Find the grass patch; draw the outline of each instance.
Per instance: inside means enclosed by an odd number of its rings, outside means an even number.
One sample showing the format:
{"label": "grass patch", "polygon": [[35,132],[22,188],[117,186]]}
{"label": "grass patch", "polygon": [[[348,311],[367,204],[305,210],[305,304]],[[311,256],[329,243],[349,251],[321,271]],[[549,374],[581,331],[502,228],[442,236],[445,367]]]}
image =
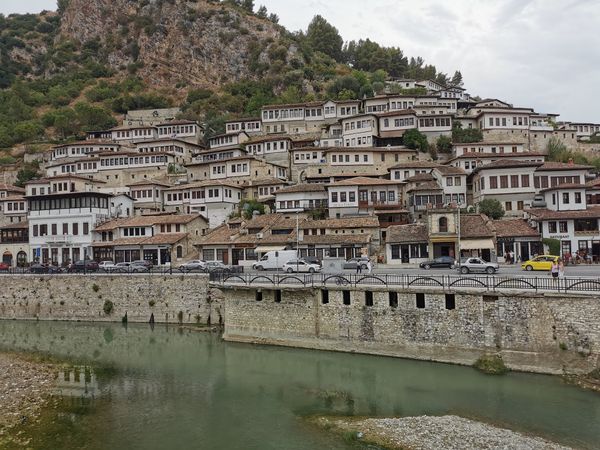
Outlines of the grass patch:
{"label": "grass patch", "polygon": [[473,367],[487,374],[498,375],[506,374],[509,370],[505,365],[501,356],[497,355],[484,355],[477,360],[474,364]]}

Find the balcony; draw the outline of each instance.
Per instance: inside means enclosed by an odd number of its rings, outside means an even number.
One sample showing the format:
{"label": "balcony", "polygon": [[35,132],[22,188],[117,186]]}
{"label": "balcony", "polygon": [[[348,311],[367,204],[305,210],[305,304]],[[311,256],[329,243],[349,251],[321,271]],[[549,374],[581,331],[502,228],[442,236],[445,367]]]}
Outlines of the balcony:
{"label": "balcony", "polygon": [[45,238],[46,243],[50,245],[55,244],[68,244],[72,243],[72,236],[68,235],[46,235]]}

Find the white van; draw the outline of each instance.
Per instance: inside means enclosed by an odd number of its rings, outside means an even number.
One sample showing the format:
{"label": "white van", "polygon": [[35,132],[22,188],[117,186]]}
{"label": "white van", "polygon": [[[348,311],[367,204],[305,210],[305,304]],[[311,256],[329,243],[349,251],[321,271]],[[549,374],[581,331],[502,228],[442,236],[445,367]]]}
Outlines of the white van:
{"label": "white van", "polygon": [[252,269],[259,270],[282,269],[284,264],[293,259],[297,258],[297,250],[282,250],[280,251],[270,251],[265,254],[260,260],[252,265]]}

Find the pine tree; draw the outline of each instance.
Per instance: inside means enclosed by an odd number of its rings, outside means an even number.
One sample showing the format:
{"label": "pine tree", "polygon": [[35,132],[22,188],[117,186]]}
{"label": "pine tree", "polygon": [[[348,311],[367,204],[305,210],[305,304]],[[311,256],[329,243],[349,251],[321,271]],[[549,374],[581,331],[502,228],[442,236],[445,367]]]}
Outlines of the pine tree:
{"label": "pine tree", "polygon": [[462,75],[460,71],[455,71],[450,83],[453,87],[454,86],[462,87],[463,84],[463,80]]}
{"label": "pine tree", "polygon": [[312,20],[307,29],[306,38],[308,45],[315,51],[319,51],[338,61],[342,61],[342,50],[343,40],[336,28],[330,24],[320,15],[316,15]]}

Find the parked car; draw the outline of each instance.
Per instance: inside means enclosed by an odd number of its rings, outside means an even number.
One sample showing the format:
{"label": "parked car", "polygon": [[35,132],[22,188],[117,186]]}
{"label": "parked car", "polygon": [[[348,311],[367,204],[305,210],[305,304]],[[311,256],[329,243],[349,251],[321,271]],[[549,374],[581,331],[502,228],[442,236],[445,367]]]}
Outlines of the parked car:
{"label": "parked car", "polygon": [[498,271],[499,265],[496,263],[486,262],[480,258],[472,257],[470,258],[466,258],[465,261],[461,261],[458,267],[459,272],[465,274],[472,272],[475,273],[485,273],[492,274]]}
{"label": "parked car", "polygon": [[302,259],[294,259],[285,263],[282,268],[286,273],[302,272],[313,273],[321,271],[321,266],[318,264],[310,263]]}
{"label": "parked car", "polygon": [[0,262],[0,271],[8,271],[10,269],[10,265],[4,262]]}
{"label": "parked car", "polygon": [[142,266],[146,267],[149,271],[150,270],[153,268],[153,264],[151,261],[145,260],[136,260],[131,262],[131,265]]}
{"label": "parked car", "polygon": [[551,268],[553,263],[557,263],[559,259],[559,256],[547,255],[540,255],[526,261],[521,264],[521,269],[529,271],[538,270],[549,271]]}
{"label": "parked car", "polygon": [[428,270],[432,268],[446,268],[453,269],[457,264],[454,258],[447,256],[443,256],[441,257],[435,258],[431,260],[426,261],[419,264],[419,267]]}
{"label": "parked car", "polygon": [[117,266],[113,261],[101,261],[98,265],[100,270],[107,272],[112,272],[117,271],[118,267]]}
{"label": "parked car", "polygon": [[185,263],[179,266],[179,270],[183,272],[198,271],[204,271],[206,267],[206,262],[202,260],[193,260]]}
{"label": "parked car", "polygon": [[290,260],[298,257],[296,250],[281,250],[279,251],[270,251],[266,253],[261,259],[252,265],[252,268],[259,271],[266,270],[276,269],[277,270],[281,269],[286,262]]}
{"label": "parked car", "polygon": [[343,269],[352,269],[356,270],[357,266],[360,264],[361,269],[363,270],[367,269],[368,265],[367,266],[369,259],[367,256],[362,256],[358,258],[352,258],[346,261],[343,266]]}
{"label": "parked car", "polygon": [[306,256],[302,258],[300,258],[310,264],[316,264],[320,266],[322,266],[322,261],[318,258],[315,256]]}
{"label": "parked car", "polygon": [[78,260],[68,266],[68,272],[97,272],[99,269],[99,265],[96,261],[88,260]]}
{"label": "parked car", "polygon": [[148,272],[149,270],[148,268],[142,265],[135,265],[129,262],[121,262],[116,264],[115,272],[126,272],[137,273]]}
{"label": "parked car", "polygon": [[34,263],[28,269],[29,273],[42,274],[47,274],[47,273],[51,274],[63,272],[61,268],[57,266],[49,265],[38,263]]}
{"label": "parked car", "polygon": [[224,264],[220,261],[208,261],[206,262],[205,263],[205,271],[210,273],[213,272],[219,272],[221,271],[226,272],[230,271],[230,268],[226,265]]}

